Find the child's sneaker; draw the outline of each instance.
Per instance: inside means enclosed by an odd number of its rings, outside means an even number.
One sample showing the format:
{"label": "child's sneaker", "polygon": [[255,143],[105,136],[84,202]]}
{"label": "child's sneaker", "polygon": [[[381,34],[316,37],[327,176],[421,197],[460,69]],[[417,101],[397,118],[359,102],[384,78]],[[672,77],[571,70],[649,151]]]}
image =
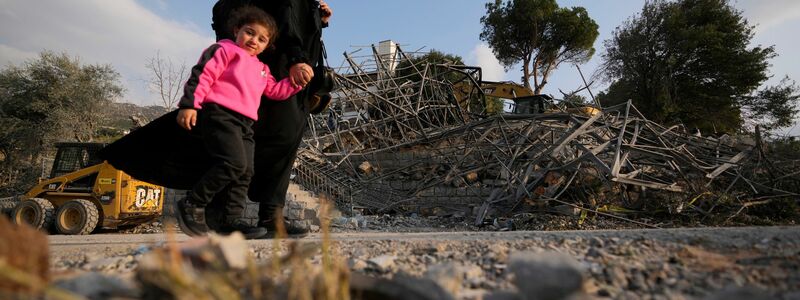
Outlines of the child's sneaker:
{"label": "child's sneaker", "polygon": [[256,239],[264,237],[268,232],[266,228],[254,226],[249,225],[247,222],[241,219],[237,219],[232,222],[223,224],[219,230],[219,233],[225,234],[229,234],[238,231],[242,233],[246,239]]}
{"label": "child's sneaker", "polygon": [[191,202],[188,196],[183,199],[177,201],[177,206],[176,217],[179,226],[184,233],[190,236],[205,236],[210,230],[206,223],[205,216],[205,209],[203,206],[199,206]]}

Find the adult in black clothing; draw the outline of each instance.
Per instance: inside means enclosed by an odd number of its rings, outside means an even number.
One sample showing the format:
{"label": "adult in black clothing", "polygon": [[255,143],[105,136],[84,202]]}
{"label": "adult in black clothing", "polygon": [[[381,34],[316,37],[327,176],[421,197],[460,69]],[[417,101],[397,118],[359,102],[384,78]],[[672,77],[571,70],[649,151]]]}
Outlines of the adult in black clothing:
{"label": "adult in black clothing", "polygon": [[[250,199],[259,203],[259,226],[265,227],[274,232],[276,220],[281,220],[290,235],[305,235],[309,228],[299,228],[292,226],[282,218],[282,213],[292,168],[306,126],[310,108],[307,104],[312,94],[306,89],[286,101],[273,101],[263,98],[259,109],[258,120],[253,126],[255,143],[255,168],[248,193]],[[317,61],[322,53],[322,44],[321,40],[322,28],[326,27],[333,12],[324,1],[310,0],[219,0],[213,8],[212,27],[215,31],[217,40],[231,37],[232,31],[227,27],[228,15],[237,8],[248,5],[254,6],[262,9],[274,17],[278,23],[279,33],[273,49],[266,50],[258,59],[267,64],[277,80],[288,77],[296,84],[306,86],[314,76],[311,64]]]}

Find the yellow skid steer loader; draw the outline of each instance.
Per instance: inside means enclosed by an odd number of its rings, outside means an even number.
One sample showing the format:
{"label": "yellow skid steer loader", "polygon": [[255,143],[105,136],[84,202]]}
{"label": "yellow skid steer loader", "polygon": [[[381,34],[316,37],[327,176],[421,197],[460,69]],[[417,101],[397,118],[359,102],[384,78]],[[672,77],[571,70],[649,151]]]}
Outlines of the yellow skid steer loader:
{"label": "yellow skid steer loader", "polygon": [[152,221],[161,215],[165,188],[135,179],[104,161],[100,161],[95,154],[105,146],[100,143],[56,143],[57,152],[49,178],[42,180],[23,196],[13,209],[12,218],[16,224],[26,223],[36,228],[72,235],[88,234],[99,228],[116,229],[121,226],[130,226]]}

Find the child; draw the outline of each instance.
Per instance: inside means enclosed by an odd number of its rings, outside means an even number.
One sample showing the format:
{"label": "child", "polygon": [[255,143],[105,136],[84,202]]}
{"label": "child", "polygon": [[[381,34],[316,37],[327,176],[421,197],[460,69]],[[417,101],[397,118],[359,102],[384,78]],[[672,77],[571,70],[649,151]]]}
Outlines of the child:
{"label": "child", "polygon": [[266,49],[277,33],[277,27],[274,20],[262,10],[252,7],[245,7],[238,10],[232,15],[230,24],[236,40],[221,40],[204,51],[197,65],[193,68],[184,89],[184,96],[180,99],[177,121],[181,127],[201,137],[207,152],[213,159],[211,166],[200,178],[186,198],[178,202],[178,222],[184,232],[191,235],[202,235],[209,231],[205,218],[205,207],[218,195],[225,201],[225,218],[219,232],[226,233],[240,231],[249,239],[265,236],[267,229],[250,225],[242,219],[248,188],[253,171],[253,132],[251,126],[257,118],[257,111],[263,94],[272,100],[284,100],[300,91],[303,87],[294,85],[288,78],[277,82],[266,65],[260,62],[256,56]]}

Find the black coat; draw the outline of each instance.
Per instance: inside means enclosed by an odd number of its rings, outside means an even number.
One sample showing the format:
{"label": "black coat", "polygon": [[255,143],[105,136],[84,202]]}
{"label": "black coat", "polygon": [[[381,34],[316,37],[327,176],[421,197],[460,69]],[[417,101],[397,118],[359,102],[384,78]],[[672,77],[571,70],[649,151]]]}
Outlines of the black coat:
{"label": "black coat", "polygon": [[191,189],[194,185],[210,166],[211,158],[208,154],[201,138],[180,127],[176,120],[178,110],[174,110],[123,137],[99,151],[99,156],[116,168],[125,172],[137,179],[175,189]]}

